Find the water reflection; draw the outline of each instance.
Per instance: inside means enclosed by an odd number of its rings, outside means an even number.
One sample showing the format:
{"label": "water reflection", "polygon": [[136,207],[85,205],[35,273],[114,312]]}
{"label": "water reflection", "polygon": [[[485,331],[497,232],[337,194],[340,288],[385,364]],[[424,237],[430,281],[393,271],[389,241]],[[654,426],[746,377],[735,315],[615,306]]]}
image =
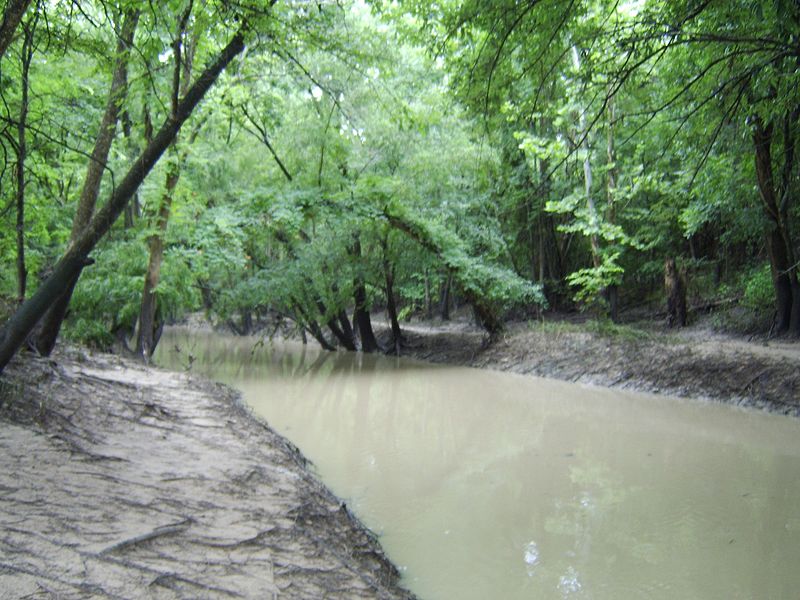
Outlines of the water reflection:
{"label": "water reflection", "polygon": [[408,585],[425,599],[544,598],[794,598],[800,580],[800,424],[796,421],[712,405],[668,400],[484,371],[437,367],[379,357],[319,352],[304,346],[257,347],[252,340],[211,337],[180,338],[172,332],[161,347],[182,352],[162,352],[161,362],[184,366],[192,352],[194,368],[237,385],[257,412],[304,450],[329,485],[375,530],[395,562],[406,567]]}

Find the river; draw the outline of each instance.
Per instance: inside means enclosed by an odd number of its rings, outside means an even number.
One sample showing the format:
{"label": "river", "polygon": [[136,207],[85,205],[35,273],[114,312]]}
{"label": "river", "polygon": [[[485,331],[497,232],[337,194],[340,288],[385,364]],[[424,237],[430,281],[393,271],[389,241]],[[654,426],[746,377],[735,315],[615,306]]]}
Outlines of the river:
{"label": "river", "polygon": [[166,332],[156,357],[160,365],[198,372],[238,387],[253,410],[303,451],[325,482],[379,537],[388,555],[404,573],[404,584],[424,600],[545,599],[679,599],[795,598],[800,586],[800,421],[717,404],[596,388],[525,376],[350,353],[327,353],[294,343],[259,344],[255,339],[173,329]]}

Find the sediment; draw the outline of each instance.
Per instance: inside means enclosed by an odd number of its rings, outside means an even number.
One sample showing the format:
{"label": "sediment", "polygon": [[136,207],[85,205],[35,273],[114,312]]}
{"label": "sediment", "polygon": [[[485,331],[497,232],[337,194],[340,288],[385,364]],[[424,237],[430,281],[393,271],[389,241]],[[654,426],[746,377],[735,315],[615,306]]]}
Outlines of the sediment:
{"label": "sediment", "polygon": [[0,381],[0,598],[350,598],[413,599],[413,595],[400,587],[397,570],[384,555],[377,540],[315,476],[300,451],[247,411],[234,390],[195,377],[146,367],[115,357],[67,350],[51,360],[27,356],[15,359]]}

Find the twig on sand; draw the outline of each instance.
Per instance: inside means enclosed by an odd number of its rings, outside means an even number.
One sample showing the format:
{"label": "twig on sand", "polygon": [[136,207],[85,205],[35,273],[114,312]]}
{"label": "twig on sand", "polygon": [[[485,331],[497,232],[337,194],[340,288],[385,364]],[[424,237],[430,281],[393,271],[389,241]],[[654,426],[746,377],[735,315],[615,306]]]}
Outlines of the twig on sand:
{"label": "twig on sand", "polygon": [[188,517],[183,520],[172,524],[161,526],[143,534],[121,541],[106,548],[100,551],[98,555],[108,554],[115,551],[142,543],[160,537],[184,531],[195,521],[192,518]]}

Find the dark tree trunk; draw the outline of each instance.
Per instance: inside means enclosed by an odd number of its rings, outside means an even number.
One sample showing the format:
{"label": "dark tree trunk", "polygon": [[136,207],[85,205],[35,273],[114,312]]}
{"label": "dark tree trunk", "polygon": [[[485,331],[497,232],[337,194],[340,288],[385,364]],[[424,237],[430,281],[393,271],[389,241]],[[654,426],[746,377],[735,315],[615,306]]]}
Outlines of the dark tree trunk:
{"label": "dark tree trunk", "polygon": [[[295,307],[295,313],[300,316],[303,332],[307,330],[317,341],[324,350],[331,351],[335,351],[336,349],[325,337],[323,332],[316,320],[311,317],[303,308],[301,304],[296,299],[293,300]],[[303,343],[306,343],[305,336],[303,333]]]}
{"label": "dark tree trunk", "polygon": [[[361,342],[361,351],[368,353],[373,353],[379,350],[379,346],[376,339],[372,328],[369,310],[367,304],[367,294],[363,275],[359,274],[355,277],[354,286],[354,300],[355,304],[354,315],[354,320]],[[352,253],[356,260],[361,259],[361,246],[359,237],[356,234],[352,248]]]}
{"label": "dark tree trunk", "polygon": [[678,269],[674,258],[668,258],[665,262],[665,288],[667,299],[667,326],[671,328],[677,325],[681,327],[685,326],[687,322],[686,286],[684,278]]}
{"label": "dark tree trunk", "polygon": [[31,0],[8,0],[4,10],[2,23],[0,26],[0,58],[2,58],[13,39],[14,34],[29,5]]}
{"label": "dark tree trunk", "polygon": [[450,309],[452,278],[452,273],[449,273],[445,279],[441,290],[440,311],[441,319],[444,321],[450,321]]}
{"label": "dark tree trunk", "polygon": [[[74,242],[83,232],[92,219],[99,194],[102,179],[110,150],[115,134],[121,104],[127,93],[127,71],[128,59],[139,17],[138,11],[131,11],[125,15],[116,49],[116,60],[106,107],[88,166],[83,186],[74,217],[70,239]],[[49,356],[54,348],[76,284],[80,276],[78,272],[68,283],[63,293],[51,306],[43,319],[39,333],[35,336],[34,345],[37,351],[44,356]]]}
{"label": "dark tree trunk", "polygon": [[16,258],[18,303],[21,304],[25,301],[27,282],[27,272],[25,256],[25,189],[26,185],[25,172],[25,164],[27,157],[26,132],[29,97],[29,70],[33,55],[33,37],[35,29],[35,19],[33,23],[29,23],[24,26],[24,38],[21,61],[21,82],[22,90],[19,117],[17,128],[16,198],[16,239],[17,253]]}
{"label": "dark tree trunk", "polygon": [[[342,347],[349,351],[356,351],[356,346],[350,325],[345,316],[346,330],[344,330],[338,325],[336,317],[328,318],[327,325]],[[317,302],[317,308],[320,314],[324,316],[327,312],[327,309],[324,303],[320,299]]]}
{"label": "dark tree trunk", "polygon": [[346,338],[351,342],[353,351],[356,349],[355,344],[355,333],[349,320],[346,311],[343,309],[339,311],[337,318],[342,331]]}
{"label": "dark tree trunk", "polygon": [[792,237],[789,228],[789,214],[790,186],[794,163],[794,140],[792,132],[793,125],[797,123],[798,109],[786,115],[783,131],[783,164],[781,181],[776,185],[773,171],[772,152],[772,144],[774,140],[774,123],[765,124],[758,116],[754,118],[753,134],[756,172],[760,194],[767,219],[767,246],[774,286],[776,314],[775,329],[778,334],[790,332],[800,336],[800,298],[797,294],[798,287],[797,266],[794,262]]}
{"label": "dark tree trunk", "polygon": [[402,334],[399,323],[393,286],[394,284],[394,269],[389,259],[388,250],[388,236],[382,240],[383,254],[383,262],[387,303],[387,312],[390,319],[394,351],[397,356],[401,355]]}
{"label": "dark tree trunk", "polygon": [[174,139],[183,124],[225,68],[244,48],[244,34],[240,31],[235,34],[231,40],[197,79],[180,103],[176,118],[168,118],[155,136],[112,192],[106,204],[99,210],[80,236],[72,243],[63,256],[56,264],[52,273],[29,299],[21,305],[3,327],[0,345],[0,372],[6,366],[50,306],[63,295],[71,280],[78,277],[81,271],[88,262],[88,255],[109,230],[145,178]]}

